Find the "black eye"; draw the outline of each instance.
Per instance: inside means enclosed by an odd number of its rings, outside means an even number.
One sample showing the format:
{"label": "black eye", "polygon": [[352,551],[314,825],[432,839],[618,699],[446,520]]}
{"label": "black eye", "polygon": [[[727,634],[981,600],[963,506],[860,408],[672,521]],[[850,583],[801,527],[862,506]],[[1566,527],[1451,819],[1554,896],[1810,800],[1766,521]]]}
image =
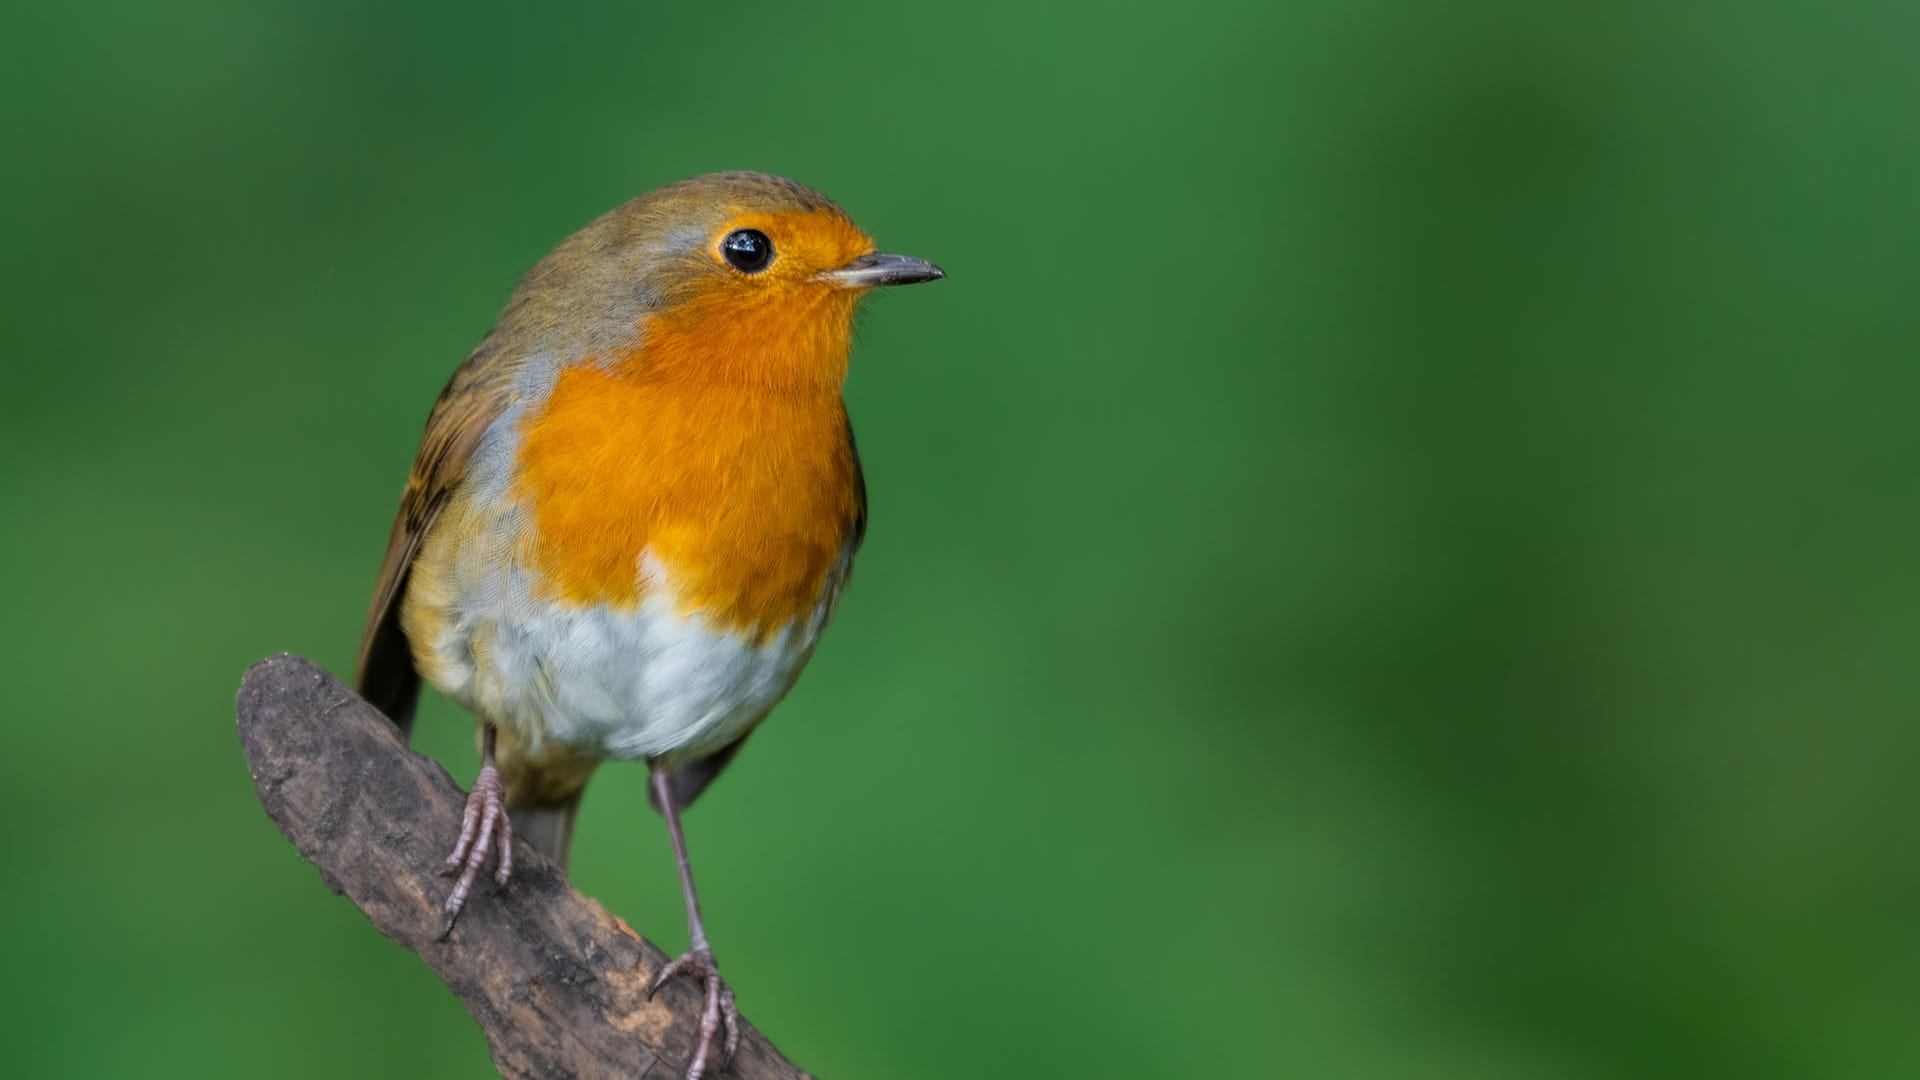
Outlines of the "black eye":
{"label": "black eye", "polygon": [[773,246],[769,238],[762,232],[752,229],[741,229],[728,234],[723,240],[721,246],[725,258],[731,265],[745,273],[756,273],[766,268],[773,258]]}

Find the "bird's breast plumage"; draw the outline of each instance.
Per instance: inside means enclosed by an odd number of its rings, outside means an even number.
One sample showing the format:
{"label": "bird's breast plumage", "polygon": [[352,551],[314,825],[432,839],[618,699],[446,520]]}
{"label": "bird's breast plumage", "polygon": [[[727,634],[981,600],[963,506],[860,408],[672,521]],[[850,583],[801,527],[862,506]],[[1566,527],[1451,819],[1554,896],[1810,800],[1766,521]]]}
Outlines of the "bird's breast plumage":
{"label": "bird's breast plumage", "polygon": [[523,421],[513,495],[532,515],[519,558],[535,572],[547,597],[579,604],[637,605],[648,586],[647,575],[635,573],[638,554],[646,552],[666,571],[685,611],[755,640],[765,640],[812,609],[860,512],[857,469],[838,392],[756,393],[723,384],[623,375],[597,365],[576,365],[561,372],[548,402]]}
{"label": "bird's breast plumage", "polygon": [[654,364],[637,354],[562,364],[531,360],[516,404],[497,418],[423,545],[401,614],[417,665],[429,681],[488,720],[507,726],[532,748],[549,739],[596,757],[692,758],[717,750],[750,729],[785,694],[813,651],[849,570],[865,509],[859,467],[837,386],[744,387]]}

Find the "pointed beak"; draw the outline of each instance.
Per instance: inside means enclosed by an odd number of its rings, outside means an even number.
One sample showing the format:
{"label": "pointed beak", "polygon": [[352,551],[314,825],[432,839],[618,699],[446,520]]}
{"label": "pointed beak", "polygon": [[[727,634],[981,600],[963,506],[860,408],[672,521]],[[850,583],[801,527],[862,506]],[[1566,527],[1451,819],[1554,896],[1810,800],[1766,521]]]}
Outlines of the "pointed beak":
{"label": "pointed beak", "polygon": [[937,266],[924,260],[901,255],[882,253],[871,253],[857,258],[840,268],[820,274],[821,279],[845,288],[863,288],[912,284],[940,279],[945,273]]}

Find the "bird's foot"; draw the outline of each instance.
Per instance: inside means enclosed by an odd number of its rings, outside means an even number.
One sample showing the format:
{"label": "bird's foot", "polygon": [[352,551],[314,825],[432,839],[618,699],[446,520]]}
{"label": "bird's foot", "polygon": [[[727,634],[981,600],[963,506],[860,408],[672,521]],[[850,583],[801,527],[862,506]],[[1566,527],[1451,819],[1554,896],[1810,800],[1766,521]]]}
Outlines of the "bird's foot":
{"label": "bird's foot", "polygon": [[458,844],[447,861],[447,872],[460,874],[445,904],[445,919],[442,937],[450,932],[471,891],[472,887],[490,852],[497,852],[495,879],[497,886],[506,886],[512,871],[512,828],[504,803],[505,795],[503,782],[494,766],[489,763],[482,768],[467,799]]}
{"label": "bird's foot", "polygon": [[687,1071],[685,1080],[700,1080],[706,1071],[715,1037],[724,1025],[726,1063],[720,1067],[725,1068],[732,1063],[740,1038],[740,1021],[733,993],[720,977],[716,962],[710,949],[702,944],[665,965],[653,981],[648,991],[649,998],[677,975],[686,974],[704,984],[705,999],[696,1051]]}

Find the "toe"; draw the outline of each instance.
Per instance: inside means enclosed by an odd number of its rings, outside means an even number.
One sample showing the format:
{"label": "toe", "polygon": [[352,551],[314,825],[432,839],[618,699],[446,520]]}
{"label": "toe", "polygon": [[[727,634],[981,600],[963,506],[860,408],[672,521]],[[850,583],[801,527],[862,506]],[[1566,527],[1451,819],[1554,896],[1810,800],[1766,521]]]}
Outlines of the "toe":
{"label": "toe", "polygon": [[740,1020],[732,990],[723,987],[720,997],[721,1013],[726,1034],[725,1045],[725,1066],[730,1068],[737,1054],[740,1038]]}
{"label": "toe", "polygon": [[653,997],[659,990],[684,969],[689,959],[690,954],[685,954],[671,961],[662,968],[650,985],[648,991],[648,998]]}
{"label": "toe", "polygon": [[695,1080],[703,1074],[711,1055],[712,1045],[721,1025],[720,986],[718,978],[708,974],[704,981],[706,992],[695,1056],[687,1074],[688,1080]]}
{"label": "toe", "polygon": [[499,815],[499,834],[497,840],[498,854],[496,871],[494,878],[497,886],[506,887],[512,873],[512,849],[513,837],[510,817],[502,811]]}
{"label": "toe", "polygon": [[490,766],[482,770],[466,803],[459,839],[446,864],[447,871],[459,876],[445,903],[446,921],[441,937],[450,933],[454,920],[463,908],[490,854],[496,857],[496,871],[493,876],[497,885],[504,887],[511,876],[511,823],[504,809],[503,792],[497,773]]}

